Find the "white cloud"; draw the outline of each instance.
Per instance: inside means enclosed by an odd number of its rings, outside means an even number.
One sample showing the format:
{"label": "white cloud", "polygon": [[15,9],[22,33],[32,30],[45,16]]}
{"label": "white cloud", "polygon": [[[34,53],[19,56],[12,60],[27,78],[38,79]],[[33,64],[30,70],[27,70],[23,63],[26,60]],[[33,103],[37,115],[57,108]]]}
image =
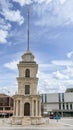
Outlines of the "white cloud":
{"label": "white cloud", "polygon": [[7,43],[7,39],[9,36],[9,32],[12,26],[10,22],[13,21],[11,22],[16,22],[20,25],[23,24],[24,20],[23,15],[22,17],[19,10],[14,11],[16,10],[12,10],[13,6],[13,4],[8,0],[0,0],[0,13],[3,17],[4,18],[0,17],[0,44]]}
{"label": "white cloud", "polygon": [[[63,79],[63,80],[58,78],[54,78],[53,75],[54,74],[48,74],[48,75],[44,73],[40,73],[39,78],[39,82],[38,89],[40,92],[41,93],[48,93],[53,92],[51,93],[56,92],[56,93],[59,92],[65,92],[66,88],[72,85],[70,84],[71,82],[72,81],[68,79]],[[44,75],[44,77],[40,77],[43,75]],[[66,81],[68,80],[68,82]],[[73,85],[73,82],[72,83]]]}
{"label": "white cloud", "polygon": [[6,23],[4,19],[2,18],[0,18],[0,29],[5,30],[10,30],[11,28],[11,24],[10,23]]}
{"label": "white cloud", "polygon": [[15,11],[11,10],[6,10],[4,9],[2,13],[5,17],[5,19],[10,21],[19,23],[20,25],[23,24],[24,20],[24,18],[20,15],[20,11],[19,10]]}
{"label": "white cloud", "polygon": [[[51,64],[43,64],[41,65],[40,63],[39,74],[38,72],[39,82],[38,88],[40,92],[40,93],[44,93],[53,92],[51,93],[56,92],[65,92],[66,89],[69,88],[73,87],[73,63],[70,59],[68,60],[57,60],[51,61]],[[51,66],[51,70],[49,73],[50,68]],[[60,69],[58,68],[61,67]],[[41,68],[42,66],[42,70]]]}
{"label": "white cloud", "polygon": [[8,63],[5,63],[4,66],[5,67],[9,69],[13,70],[17,69],[17,64],[19,61],[18,59],[17,61],[13,61]]}
{"label": "white cloud", "polygon": [[[48,4],[49,3],[55,1],[53,0],[45,0],[47,1],[43,0],[32,0],[34,1],[41,4],[42,2],[43,4],[43,2]],[[58,1],[62,4],[63,4],[67,1],[65,0],[55,0]]]}
{"label": "white cloud", "polygon": [[37,14],[39,16],[39,20],[36,20],[35,24],[37,25],[44,26],[49,26],[47,25],[52,26],[58,26],[62,25],[62,26],[64,25],[73,24],[73,10],[72,12],[73,8],[73,0],[68,1],[70,0],[53,0],[48,4],[45,3],[47,2],[42,2],[42,4],[38,4],[34,5],[33,10],[34,8],[34,10]]}
{"label": "white cloud", "polygon": [[53,65],[51,64],[39,64],[40,69],[41,68],[50,67]]}
{"label": "white cloud", "polygon": [[33,1],[31,0],[13,0],[13,2],[17,2],[18,3],[22,6],[26,4],[29,4]]}
{"label": "white cloud", "polygon": [[0,44],[5,43],[7,42],[8,32],[9,31],[1,30],[0,28]]}
{"label": "white cloud", "polygon": [[20,25],[23,24],[24,20],[23,15],[22,17],[19,10],[15,10],[13,9],[13,5],[9,0],[5,1],[7,0],[2,0],[0,1],[0,5],[1,11],[0,12],[3,16],[4,18],[5,16],[5,19],[10,21],[19,23]]}
{"label": "white cloud", "polygon": [[0,24],[0,29],[5,30],[10,30],[11,28],[11,24],[7,23],[9,24]]}
{"label": "white cloud", "polygon": [[15,83],[13,84],[12,84],[8,86],[0,87],[0,93],[7,93],[5,94],[12,96],[10,95],[14,95],[17,91],[17,84]]}
{"label": "white cloud", "polygon": [[61,4],[63,4],[68,0],[60,0]]}
{"label": "white cloud", "polygon": [[[43,72],[40,72],[39,75],[39,82],[38,89],[40,92],[41,93],[56,92],[66,92],[64,91],[68,88],[71,88],[73,85],[73,74],[72,76],[72,80],[71,77],[67,71],[64,73],[64,69],[63,72],[58,71],[60,72],[53,72],[48,74]],[[48,72],[48,68],[46,68],[47,70]]]}
{"label": "white cloud", "polygon": [[8,32],[11,28],[11,24],[10,23],[6,23],[4,19],[0,18],[0,44],[6,43],[7,41],[8,36]]}
{"label": "white cloud", "polygon": [[47,4],[51,2],[53,0],[45,0],[47,1],[43,0],[32,0],[34,1],[30,0],[13,0],[13,2],[17,2],[18,3],[22,6],[30,4],[35,2],[36,3],[40,4],[44,2],[44,3],[48,3]]}
{"label": "white cloud", "polygon": [[[17,2],[18,3],[22,6],[24,6],[26,4],[31,4],[33,2],[40,4],[45,3],[47,4],[53,1],[54,0],[45,0],[47,1],[43,0],[32,0],[34,1],[30,0],[13,0],[13,2]],[[65,4],[63,3],[67,0],[57,0],[60,1],[61,4]]]}
{"label": "white cloud", "polygon": [[73,77],[73,63],[72,66],[67,66],[66,73],[70,78]]}
{"label": "white cloud", "polygon": [[73,51],[72,51],[68,53],[67,56],[68,58],[73,59]]}
{"label": "white cloud", "polygon": [[72,61],[68,60],[56,60],[52,61],[52,64],[59,66],[65,66],[72,65]]}
{"label": "white cloud", "polygon": [[0,0],[0,9],[4,9],[2,8],[7,9],[14,7],[13,6],[10,1],[11,0]]}
{"label": "white cloud", "polygon": [[[38,20],[34,23],[37,25],[46,26],[51,25],[49,26],[63,25],[73,23],[73,10],[72,12],[73,6],[73,0],[48,0],[44,1],[46,0],[13,0],[13,2],[17,2],[18,3],[22,6],[26,4],[35,3],[33,4],[34,8],[33,8],[35,12],[39,15],[40,15],[39,20]],[[0,3],[2,7],[3,12],[2,13],[6,19],[14,22],[18,22],[20,25],[24,22],[24,18],[21,15],[19,10],[16,11],[9,9],[13,7],[13,6],[9,1],[9,0],[7,2],[7,4],[5,0],[3,1],[1,0]]]}
{"label": "white cloud", "polygon": [[53,72],[53,76],[54,78],[64,80],[65,79],[69,79],[68,75],[66,75],[60,72],[61,71],[55,71],[57,72]]}
{"label": "white cloud", "polygon": [[43,2],[48,4],[49,3],[53,0],[45,0],[47,1],[43,0],[34,0],[32,1],[36,2],[40,4],[43,3]]}

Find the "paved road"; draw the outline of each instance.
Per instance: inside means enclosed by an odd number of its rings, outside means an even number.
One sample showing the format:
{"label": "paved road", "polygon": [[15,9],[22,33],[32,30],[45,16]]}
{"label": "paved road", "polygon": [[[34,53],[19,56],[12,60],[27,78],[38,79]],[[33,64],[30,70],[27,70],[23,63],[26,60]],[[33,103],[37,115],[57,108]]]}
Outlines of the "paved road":
{"label": "paved road", "polygon": [[73,130],[73,128],[34,128],[36,127],[32,128],[11,128],[7,127],[9,128],[2,128],[4,127],[0,128],[0,130]]}
{"label": "paved road", "polygon": [[61,119],[60,123],[64,124],[65,125],[73,127],[73,118],[64,118],[62,119]]}
{"label": "paved road", "polygon": [[31,126],[33,125],[27,126],[20,126],[16,125],[18,126],[14,125],[11,126],[11,124],[7,123],[11,120],[7,119],[9,120],[6,119],[4,123],[1,119],[0,122],[0,130],[73,130],[73,118],[63,118],[57,122],[56,120],[49,120],[49,123],[45,125],[35,125]]}

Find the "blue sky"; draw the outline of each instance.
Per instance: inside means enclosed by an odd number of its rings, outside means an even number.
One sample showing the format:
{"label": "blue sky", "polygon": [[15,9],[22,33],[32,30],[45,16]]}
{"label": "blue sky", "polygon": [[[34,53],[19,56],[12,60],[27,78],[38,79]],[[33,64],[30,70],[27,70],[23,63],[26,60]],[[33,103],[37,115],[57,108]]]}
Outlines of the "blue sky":
{"label": "blue sky", "polygon": [[3,92],[8,93],[9,90],[10,94],[14,94],[17,90],[17,82],[16,78],[18,75],[17,63],[21,60],[21,56],[26,52],[27,46],[27,8],[30,3],[30,51],[34,54],[35,58],[35,59],[39,65],[38,74],[39,80],[38,87],[38,91],[40,91],[40,93],[59,92],[63,92],[68,88],[72,88],[73,86],[73,0],[0,0],[0,92]]}

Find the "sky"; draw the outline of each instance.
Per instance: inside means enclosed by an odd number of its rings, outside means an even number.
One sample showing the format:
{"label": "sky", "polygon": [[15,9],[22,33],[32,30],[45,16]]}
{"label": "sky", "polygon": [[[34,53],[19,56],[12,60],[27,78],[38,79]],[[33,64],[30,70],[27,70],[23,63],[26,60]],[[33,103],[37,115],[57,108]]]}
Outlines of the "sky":
{"label": "sky", "polygon": [[37,75],[39,79],[38,85],[38,89],[39,93],[44,93],[65,92],[67,88],[73,88],[73,0],[0,0],[0,93],[5,93],[12,94],[12,95],[17,92],[18,85],[17,82],[16,77],[18,77],[18,70],[17,65],[21,59],[21,56],[26,52],[27,48],[27,21],[28,21],[27,17],[27,13],[28,5],[30,5],[30,51],[34,54],[35,58],[35,60],[38,64],[38,75]]}

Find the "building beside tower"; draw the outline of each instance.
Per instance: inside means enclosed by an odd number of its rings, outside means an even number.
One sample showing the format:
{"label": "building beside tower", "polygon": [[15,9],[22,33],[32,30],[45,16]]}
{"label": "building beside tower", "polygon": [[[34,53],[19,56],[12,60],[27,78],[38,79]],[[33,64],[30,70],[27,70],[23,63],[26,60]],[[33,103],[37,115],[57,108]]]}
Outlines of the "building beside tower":
{"label": "building beside tower", "polygon": [[62,117],[73,117],[73,89],[72,88],[68,88],[65,93],[50,93],[42,94],[42,115],[45,116],[53,115],[57,114],[61,116]]}
{"label": "building beside tower", "polygon": [[31,122],[31,124],[35,124],[40,123],[41,117],[41,97],[37,92],[38,79],[37,76],[38,69],[38,65],[34,59],[35,58],[33,54],[30,52],[29,45],[29,9],[28,11],[28,40],[27,51],[22,55],[22,59],[17,66],[18,66],[19,76],[17,78],[18,86],[18,90],[17,94],[16,94],[12,97],[14,97],[14,109],[13,122],[15,123],[20,122],[21,124],[25,124],[26,122],[30,124]]}
{"label": "building beside tower", "polygon": [[10,96],[6,94],[2,93],[0,93],[0,117],[9,117],[13,115],[13,98]]}

